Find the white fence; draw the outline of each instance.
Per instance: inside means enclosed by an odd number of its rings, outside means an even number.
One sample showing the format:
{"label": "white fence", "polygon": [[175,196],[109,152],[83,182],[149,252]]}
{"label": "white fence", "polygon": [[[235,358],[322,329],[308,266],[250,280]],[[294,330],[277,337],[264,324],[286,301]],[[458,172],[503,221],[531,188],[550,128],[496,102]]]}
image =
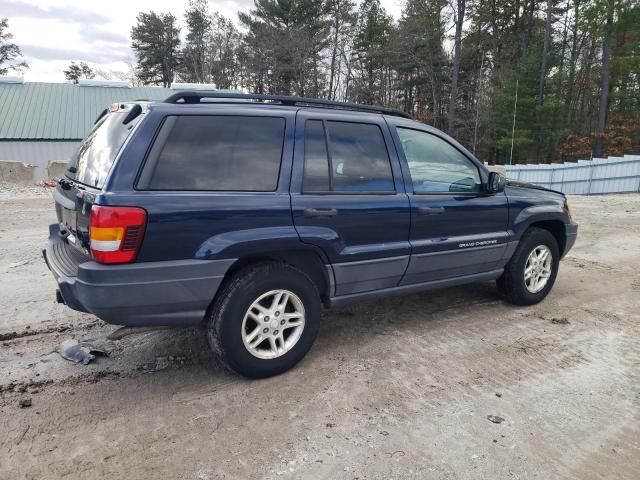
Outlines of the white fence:
{"label": "white fence", "polygon": [[507,177],[514,180],[530,182],[568,194],[583,194],[581,195],[627,192],[640,192],[640,155],[626,155],[622,157],[610,157],[606,159],[596,158],[592,160],[582,160],[560,164],[533,164],[505,166]]}

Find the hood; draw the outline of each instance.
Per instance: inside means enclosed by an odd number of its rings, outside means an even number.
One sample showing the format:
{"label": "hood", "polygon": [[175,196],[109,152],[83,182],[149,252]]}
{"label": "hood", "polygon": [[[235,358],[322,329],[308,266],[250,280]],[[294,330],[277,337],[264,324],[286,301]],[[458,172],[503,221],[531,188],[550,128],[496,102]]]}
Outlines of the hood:
{"label": "hood", "polygon": [[509,179],[507,177],[506,184],[507,186],[519,188],[523,188],[537,190],[550,192],[564,196],[566,196],[562,192],[544,187],[536,184]]}

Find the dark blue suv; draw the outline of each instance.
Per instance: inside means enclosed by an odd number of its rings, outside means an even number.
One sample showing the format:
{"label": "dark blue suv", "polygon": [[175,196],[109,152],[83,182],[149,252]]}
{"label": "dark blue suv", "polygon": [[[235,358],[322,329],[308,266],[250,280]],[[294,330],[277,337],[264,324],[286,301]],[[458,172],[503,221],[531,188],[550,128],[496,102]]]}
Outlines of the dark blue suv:
{"label": "dark blue suv", "polygon": [[211,346],[226,366],[243,376],[263,377],[283,372],[297,363],[309,350],[317,334],[322,306],[329,308],[360,301],[472,282],[495,280],[504,299],[523,306],[541,301],[553,287],[560,260],[573,245],[578,232],[563,194],[534,186],[510,182],[488,169],[454,139],[399,112],[385,108],[291,97],[182,91],[159,103],[142,102],[115,104],[105,110],[75,156],[54,193],[59,224],[51,225],[45,258],[58,283],[57,300],[78,311],[89,312],[112,324],[134,326],[205,326]]}

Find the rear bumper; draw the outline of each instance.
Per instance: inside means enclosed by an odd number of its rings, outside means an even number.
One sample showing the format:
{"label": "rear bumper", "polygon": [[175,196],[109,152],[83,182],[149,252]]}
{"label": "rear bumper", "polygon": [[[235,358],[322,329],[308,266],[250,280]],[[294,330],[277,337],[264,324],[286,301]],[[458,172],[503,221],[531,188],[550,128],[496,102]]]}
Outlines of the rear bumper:
{"label": "rear bumper", "polygon": [[91,313],[110,324],[132,326],[185,326],[199,324],[204,318],[206,311],[221,283],[225,274],[236,259],[214,260],[185,260],[117,265],[102,265],[79,253],[60,236],[58,226],[51,224],[49,238],[43,253],[46,263],[56,279],[64,303],[74,310]]}
{"label": "rear bumper", "polygon": [[571,249],[574,245],[576,241],[578,233],[578,224],[573,222],[565,225],[566,239],[564,251],[561,253],[563,258]]}

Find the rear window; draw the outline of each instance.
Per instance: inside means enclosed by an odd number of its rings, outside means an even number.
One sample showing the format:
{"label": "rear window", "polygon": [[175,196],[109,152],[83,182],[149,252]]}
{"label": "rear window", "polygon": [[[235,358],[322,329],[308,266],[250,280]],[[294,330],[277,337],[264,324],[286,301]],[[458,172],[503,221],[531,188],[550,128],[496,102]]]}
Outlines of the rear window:
{"label": "rear window", "polygon": [[285,119],[275,117],[214,116],[173,116],[167,118],[138,181],[138,189],[155,190],[251,191],[275,191],[277,186],[284,139]]}
{"label": "rear window", "polygon": [[70,166],[75,167],[75,174],[68,171],[67,176],[81,183],[99,188],[102,188],[116,157],[135,125],[139,122],[143,115],[139,115],[137,118],[125,125],[121,122],[126,118],[127,112],[113,112],[104,116],[94,127],[71,159]]}

